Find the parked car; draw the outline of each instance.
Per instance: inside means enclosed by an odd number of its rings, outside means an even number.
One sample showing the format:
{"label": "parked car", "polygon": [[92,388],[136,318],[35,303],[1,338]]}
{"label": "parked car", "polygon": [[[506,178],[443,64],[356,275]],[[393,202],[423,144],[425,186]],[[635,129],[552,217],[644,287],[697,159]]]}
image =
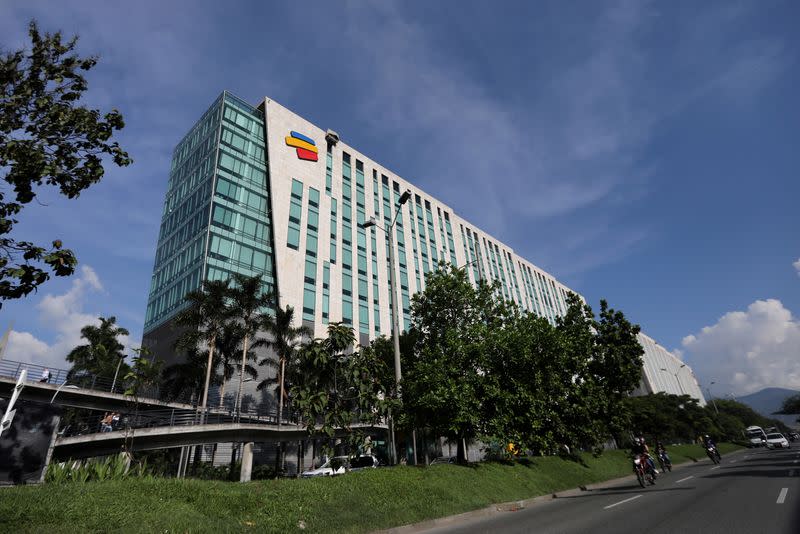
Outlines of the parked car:
{"label": "parked car", "polygon": [[376,468],[378,464],[377,457],[370,455],[362,455],[351,459],[347,456],[336,456],[329,459],[318,468],[302,472],[301,477],[306,478],[324,476],[335,476],[343,474],[349,471],[358,471],[369,468]]}
{"label": "parked car", "polygon": [[431,461],[431,465],[438,464],[452,464],[456,463],[457,459],[455,456],[447,456],[449,457],[441,456],[443,457],[438,457],[434,459]]}
{"label": "parked car", "polygon": [[782,448],[790,448],[789,441],[780,433],[771,433],[767,435],[767,448],[771,449]]}

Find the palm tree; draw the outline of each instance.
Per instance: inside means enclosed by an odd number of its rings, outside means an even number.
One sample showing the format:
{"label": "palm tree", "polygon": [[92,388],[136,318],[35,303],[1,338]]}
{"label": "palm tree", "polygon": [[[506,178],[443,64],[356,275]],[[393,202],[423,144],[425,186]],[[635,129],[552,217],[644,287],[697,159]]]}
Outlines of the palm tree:
{"label": "palm tree", "polygon": [[259,365],[265,365],[277,368],[277,377],[273,379],[264,379],[256,389],[261,390],[273,383],[277,382],[279,391],[278,425],[280,428],[282,417],[283,407],[286,396],[285,379],[287,362],[292,361],[303,337],[310,337],[314,334],[307,326],[294,327],[294,308],[287,305],[285,309],[277,308],[274,317],[268,316],[262,325],[262,329],[267,333],[269,337],[264,344],[273,351],[277,358],[277,362],[269,357],[262,359]]}
{"label": "palm tree", "polygon": [[[186,361],[174,364],[165,368],[163,372],[163,382],[165,398],[168,402],[179,400],[188,400],[191,404],[198,399],[204,385],[205,377],[205,365],[207,361],[207,351],[201,351],[194,347],[186,350]],[[220,376],[215,373],[211,376],[211,385],[220,385]],[[216,368],[219,362],[219,356],[215,356],[212,368]]]}
{"label": "palm tree", "polygon": [[216,342],[231,319],[232,310],[229,304],[230,284],[228,280],[204,281],[201,289],[190,292],[185,297],[185,301],[189,303],[188,307],[176,316],[175,323],[179,326],[188,327],[176,343],[176,347],[190,349],[202,342],[206,344],[208,349],[208,360],[206,366],[206,374],[201,411],[206,410],[212,371],[214,354]]}
{"label": "palm tree", "polygon": [[[235,273],[233,286],[230,293],[233,315],[243,335],[239,385],[235,405],[235,413],[239,414],[241,407],[241,397],[244,378],[244,371],[247,366],[246,362],[249,351],[248,343],[255,338],[262,324],[266,322],[269,315],[268,310],[273,308],[275,299],[272,293],[264,291],[260,275],[250,277]],[[263,344],[262,340],[254,340],[253,346]]]}
{"label": "palm tree", "polygon": [[[129,334],[128,330],[116,325],[116,318],[112,316],[108,318],[100,317],[100,326],[90,325],[84,326],[81,330],[81,338],[86,339],[88,344],[79,346],[70,351],[66,358],[73,365],[67,376],[67,380],[78,380],[82,382],[87,382],[90,375],[107,379],[111,381],[120,362],[125,358],[124,347],[118,340],[118,336],[125,336]],[[129,371],[127,364],[121,370],[123,376]]]}
{"label": "palm tree", "polygon": [[[231,323],[223,331],[221,336],[217,341],[217,349],[219,356],[217,363],[215,363],[214,368],[221,366],[221,382],[219,408],[222,410],[224,403],[225,386],[231,379],[235,371],[241,372],[241,364],[236,361],[238,357],[241,344],[243,340],[243,333],[238,324]],[[257,369],[248,363],[245,367],[245,373],[254,380],[258,375]],[[247,361],[253,362],[257,359],[254,352],[248,350],[246,357]]]}

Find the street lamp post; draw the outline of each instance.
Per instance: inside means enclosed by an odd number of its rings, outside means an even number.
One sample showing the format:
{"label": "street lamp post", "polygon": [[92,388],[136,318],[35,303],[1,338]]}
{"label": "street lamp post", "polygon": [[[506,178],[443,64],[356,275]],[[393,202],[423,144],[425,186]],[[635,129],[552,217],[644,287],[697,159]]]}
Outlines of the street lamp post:
{"label": "street lamp post", "polygon": [[[372,217],[360,225],[364,229],[371,227],[380,228],[386,233],[388,239],[389,255],[389,282],[391,297],[392,325],[393,334],[394,364],[397,398],[401,398],[401,377],[402,379],[399,337],[399,318],[397,302],[397,295],[395,275],[395,264],[393,228],[402,209],[398,209],[395,214],[391,223],[387,228],[382,228],[377,225],[377,221]],[[390,419],[391,445],[392,456],[395,463],[397,462],[397,456],[395,438],[393,426],[393,420]],[[411,196],[410,190],[406,190],[399,198],[399,206],[404,205],[408,201]]]}
{"label": "street lamp post", "polygon": [[710,399],[715,410],[716,415],[720,415],[716,404],[714,399],[713,398],[711,392],[710,387],[715,384],[715,381],[711,381],[707,387],[706,388],[707,392],[709,396],[709,401]]}
{"label": "street lamp post", "polygon": [[682,369],[686,367],[686,364],[681,364],[677,371],[674,373],[665,368],[660,368],[660,370],[668,373],[673,375],[674,376],[679,387],[679,388],[681,395],[685,395],[685,393],[682,387],[682,385],[678,377],[678,372]]}

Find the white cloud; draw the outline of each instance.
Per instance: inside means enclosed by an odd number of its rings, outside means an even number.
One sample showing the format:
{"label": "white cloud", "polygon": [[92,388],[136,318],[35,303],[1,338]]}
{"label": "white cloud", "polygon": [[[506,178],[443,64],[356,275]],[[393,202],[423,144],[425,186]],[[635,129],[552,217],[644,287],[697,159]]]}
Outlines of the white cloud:
{"label": "white cloud", "polygon": [[[86,342],[81,339],[80,329],[89,324],[99,325],[98,314],[84,312],[85,300],[89,294],[103,291],[102,283],[94,270],[88,266],[82,266],[79,277],[74,279],[68,291],[59,295],[46,294],[37,306],[39,314],[38,319],[42,326],[41,331],[53,333],[53,339],[51,343],[42,340],[28,332],[11,331],[9,341],[4,357],[9,360],[27,362],[57,368],[69,367],[64,357],[75,347]],[[128,340],[126,336],[120,338],[120,342],[127,346]]]}
{"label": "white cloud", "polygon": [[797,258],[799,259],[792,264],[793,266],[797,271],[798,276],[800,276],[800,258]]}
{"label": "white cloud", "polygon": [[706,384],[714,379],[720,391],[729,391],[735,394],[745,394],[754,392],[766,387],[783,387],[800,390],[800,323],[778,299],[756,300],[744,311],[727,312],[715,325],[703,327],[700,332],[684,337],[682,344],[687,353],[687,361]]}

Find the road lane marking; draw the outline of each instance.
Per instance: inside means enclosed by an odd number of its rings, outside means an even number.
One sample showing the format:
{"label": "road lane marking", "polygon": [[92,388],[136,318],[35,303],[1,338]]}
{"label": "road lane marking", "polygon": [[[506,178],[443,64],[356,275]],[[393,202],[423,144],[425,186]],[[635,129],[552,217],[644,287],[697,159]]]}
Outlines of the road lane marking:
{"label": "road lane marking", "polygon": [[610,505],[604,507],[604,509],[609,509],[619,505],[636,499],[642,497],[642,495],[640,494],[629,498]]}
{"label": "road lane marking", "polygon": [[736,462],[735,458],[734,460],[730,460],[729,463],[734,463]]}
{"label": "road lane marking", "polygon": [[687,480],[693,478],[693,476],[689,476],[682,479],[676,481],[675,483],[679,483]]}
{"label": "road lane marking", "polygon": [[786,496],[788,492],[788,488],[782,488],[778,497],[776,504],[783,504],[786,498]]}
{"label": "road lane marking", "polygon": [[722,466],[717,466],[712,468],[709,470],[713,470],[718,469]]}

